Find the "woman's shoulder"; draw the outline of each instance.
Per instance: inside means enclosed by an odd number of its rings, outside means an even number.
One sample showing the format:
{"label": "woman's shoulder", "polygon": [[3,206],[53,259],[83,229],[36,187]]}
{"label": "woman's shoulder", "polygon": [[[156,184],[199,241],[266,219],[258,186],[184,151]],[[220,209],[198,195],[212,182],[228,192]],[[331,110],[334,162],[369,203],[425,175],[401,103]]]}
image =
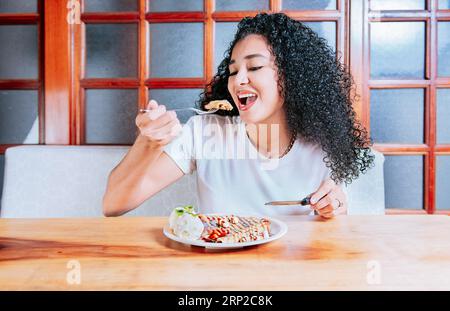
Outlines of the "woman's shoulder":
{"label": "woman's shoulder", "polygon": [[309,155],[315,156],[319,155],[321,156],[325,156],[325,152],[324,152],[322,147],[320,144],[313,142],[306,138],[301,136],[299,136],[297,140],[298,144],[300,148],[299,149],[302,153],[304,155],[311,154]]}

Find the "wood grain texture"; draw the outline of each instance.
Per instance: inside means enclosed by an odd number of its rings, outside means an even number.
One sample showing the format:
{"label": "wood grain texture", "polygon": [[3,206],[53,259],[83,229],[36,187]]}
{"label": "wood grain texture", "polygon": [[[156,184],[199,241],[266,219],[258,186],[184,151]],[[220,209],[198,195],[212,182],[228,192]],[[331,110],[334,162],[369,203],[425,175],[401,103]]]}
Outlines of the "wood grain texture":
{"label": "wood grain texture", "polygon": [[35,24],[39,21],[39,17],[40,18],[38,13],[0,13],[0,25],[16,25],[31,24]]}
{"label": "wood grain texture", "polygon": [[70,66],[71,62],[70,37],[69,32],[70,26],[66,19],[67,13],[67,1],[58,0],[44,3],[45,33],[45,63],[44,74],[45,84],[44,88],[45,96],[45,144],[70,144],[70,89],[71,83]]}
{"label": "wood grain texture", "polygon": [[119,89],[138,88],[140,85],[140,80],[133,78],[85,78],[80,81],[81,87],[87,89],[114,89],[121,88]]}
{"label": "wood grain texture", "polygon": [[[45,144],[45,92],[44,88],[45,78],[45,18],[44,14],[39,14],[39,21],[37,25],[38,33],[38,50],[39,48],[38,57],[39,62],[38,69],[38,78],[40,82],[40,85],[38,89],[38,118],[39,128],[38,132],[39,138],[39,144]],[[39,0],[37,4],[38,4],[38,12],[44,12],[44,1]]]}
{"label": "wood grain texture", "polygon": [[396,144],[380,143],[376,143],[372,146],[376,149],[386,155],[411,155],[420,154],[425,155],[427,154],[429,150],[429,146],[425,144]]}
{"label": "wood grain texture", "polygon": [[[355,82],[355,86],[352,90],[353,105],[357,118],[361,124],[367,127],[364,110],[365,109],[363,100],[365,88],[364,83],[365,76],[364,75],[364,71],[363,36],[364,27],[363,14],[363,2],[356,2],[348,1],[348,5],[349,25],[351,25],[351,30],[349,34],[349,55],[348,55],[351,74]],[[346,29],[350,30],[350,27]]]}
{"label": "wood grain texture", "polygon": [[148,63],[147,46],[149,46],[149,28],[148,24],[145,20],[145,13],[147,10],[146,6],[147,2],[146,0],[139,0],[140,15],[139,24],[139,53],[138,57],[139,83],[139,95],[138,108],[146,108],[148,101],[148,89],[145,84],[145,81],[148,75]]}
{"label": "wood grain texture", "polygon": [[157,13],[146,13],[146,20],[152,23],[163,23],[184,22],[204,22],[206,18],[205,12],[165,12],[161,13],[159,12]]}
{"label": "wood grain texture", "polygon": [[204,25],[204,60],[203,58],[204,74],[203,74],[208,84],[212,79],[215,73],[214,62],[214,53],[215,31],[214,22],[212,18],[212,13],[214,9],[214,3],[211,1],[205,1],[204,3],[205,15],[206,17]]}
{"label": "wood grain texture", "polygon": [[0,90],[4,89],[7,90],[21,90],[19,89],[28,90],[36,90],[40,88],[41,87],[41,83],[37,80],[27,79],[4,79],[0,80]]}
{"label": "wood grain texture", "polygon": [[179,88],[177,89],[186,88],[203,88],[207,82],[205,79],[201,78],[151,78],[146,80],[145,84],[152,89],[166,89]]}
{"label": "wood grain texture", "polygon": [[85,13],[81,14],[81,20],[86,23],[106,23],[110,22],[119,23],[135,22],[139,21],[140,16],[138,12],[103,12],[99,13]]}
{"label": "wood grain texture", "polygon": [[[308,216],[280,217],[289,227],[288,233],[281,239],[264,245],[229,251],[208,250],[200,247],[189,247],[167,239],[161,232],[167,218],[51,219],[0,219],[0,290],[116,290],[120,289],[145,290],[369,290],[415,290],[450,289],[450,217],[434,215],[409,215],[405,216],[343,216],[327,221]],[[80,263],[81,285],[69,285],[66,280],[69,260],[76,260]],[[381,284],[369,285],[367,279],[374,261],[380,268]]]}
{"label": "wood grain texture", "polygon": [[269,0],[270,6],[270,11],[274,13],[282,11],[281,10],[281,1],[279,0]]}

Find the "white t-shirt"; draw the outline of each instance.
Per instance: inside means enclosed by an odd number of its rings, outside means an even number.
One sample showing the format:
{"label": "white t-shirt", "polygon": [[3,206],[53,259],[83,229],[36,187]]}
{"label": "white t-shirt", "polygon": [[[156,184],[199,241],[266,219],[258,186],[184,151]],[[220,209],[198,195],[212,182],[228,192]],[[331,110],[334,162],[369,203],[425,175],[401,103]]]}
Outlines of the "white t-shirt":
{"label": "white t-shirt", "polygon": [[329,176],[330,172],[323,160],[325,154],[319,146],[303,142],[299,137],[289,152],[283,157],[279,159],[270,159],[260,154],[248,138],[244,122],[238,116],[228,117],[213,115],[198,115],[190,118],[184,126],[181,134],[165,148],[165,152],[170,156],[185,174],[190,174],[196,170],[197,174],[198,203],[197,210],[203,213],[238,213],[242,215],[259,215],[264,216],[313,214],[311,209],[307,206],[265,206],[264,202],[283,200],[299,200],[316,191],[323,180]]}

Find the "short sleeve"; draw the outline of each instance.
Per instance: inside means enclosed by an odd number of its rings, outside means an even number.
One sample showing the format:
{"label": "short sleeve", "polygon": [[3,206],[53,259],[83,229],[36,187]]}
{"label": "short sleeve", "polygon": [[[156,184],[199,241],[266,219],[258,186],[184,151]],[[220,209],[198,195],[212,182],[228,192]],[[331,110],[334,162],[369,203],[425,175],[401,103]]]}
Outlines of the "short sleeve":
{"label": "short sleeve", "polygon": [[183,126],[182,130],[178,137],[176,138],[164,148],[164,152],[170,157],[185,174],[192,174],[196,167],[195,146],[194,148],[195,140],[195,128],[194,124],[195,124],[198,117],[194,116],[189,119]]}

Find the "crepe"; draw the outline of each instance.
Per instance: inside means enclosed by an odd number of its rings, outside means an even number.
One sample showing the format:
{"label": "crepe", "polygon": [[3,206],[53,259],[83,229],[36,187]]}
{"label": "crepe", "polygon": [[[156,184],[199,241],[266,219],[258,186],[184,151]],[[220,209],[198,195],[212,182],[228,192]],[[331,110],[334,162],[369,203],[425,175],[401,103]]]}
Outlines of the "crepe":
{"label": "crepe", "polygon": [[205,228],[202,234],[202,238],[204,241],[216,243],[234,243],[247,242],[267,239],[270,234],[270,222],[268,219],[256,217],[243,217],[231,215],[218,216],[214,215],[204,215],[200,214],[199,217],[203,223]]}

